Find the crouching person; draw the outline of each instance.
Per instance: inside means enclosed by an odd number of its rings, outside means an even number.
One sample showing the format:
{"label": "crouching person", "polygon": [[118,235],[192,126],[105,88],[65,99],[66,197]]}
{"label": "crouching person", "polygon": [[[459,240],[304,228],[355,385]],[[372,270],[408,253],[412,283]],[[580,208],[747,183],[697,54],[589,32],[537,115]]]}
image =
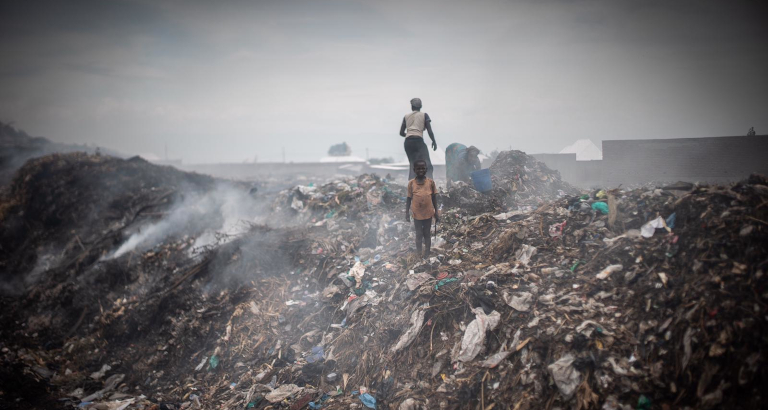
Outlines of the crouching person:
{"label": "crouching person", "polygon": [[[425,258],[429,257],[431,249],[431,237],[430,233],[432,218],[434,217],[436,225],[439,221],[439,216],[436,210],[438,209],[436,196],[437,192],[436,186],[433,180],[426,177],[427,171],[427,164],[425,160],[418,159],[413,164],[413,169],[416,177],[409,181],[407,190],[406,213],[406,221],[410,222],[411,211],[413,214],[414,224],[416,235],[416,250],[418,255]],[[425,247],[425,251],[422,255],[422,243]]]}

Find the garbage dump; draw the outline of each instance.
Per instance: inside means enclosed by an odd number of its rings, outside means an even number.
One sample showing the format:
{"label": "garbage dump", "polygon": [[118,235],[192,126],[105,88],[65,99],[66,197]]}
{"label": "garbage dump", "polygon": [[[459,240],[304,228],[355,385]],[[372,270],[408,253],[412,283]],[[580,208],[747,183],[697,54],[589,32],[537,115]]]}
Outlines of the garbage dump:
{"label": "garbage dump", "polygon": [[[413,227],[403,221],[405,188],[371,174],[296,187],[253,202],[242,212],[227,211],[241,202],[238,186],[141,162],[68,155],[40,158],[21,168],[0,204],[3,225],[2,250],[3,278],[15,281],[2,298],[0,341],[0,407],[31,408],[151,409],[214,408],[408,409],[501,408],[524,409],[664,409],[765,408],[761,389],[766,383],[768,299],[767,279],[768,179],[758,175],[729,186],[692,186],[684,191],[647,188],[578,193],[534,163],[520,162],[522,152],[503,152],[491,168],[495,186],[505,194],[472,196],[479,204],[445,200],[430,259],[414,256]],[[244,219],[236,233],[221,233],[232,214]],[[441,198],[457,198],[449,190]],[[92,176],[93,184],[77,182]]]}
{"label": "garbage dump", "polygon": [[450,207],[457,207],[467,209],[474,213],[518,211],[523,212],[528,212],[540,206],[545,202],[568,194],[575,195],[580,191],[560,179],[559,171],[551,170],[543,163],[521,151],[502,151],[495,159],[490,167],[491,178],[493,188],[485,194],[478,192],[469,185],[458,181],[452,189],[442,195],[442,203]]}

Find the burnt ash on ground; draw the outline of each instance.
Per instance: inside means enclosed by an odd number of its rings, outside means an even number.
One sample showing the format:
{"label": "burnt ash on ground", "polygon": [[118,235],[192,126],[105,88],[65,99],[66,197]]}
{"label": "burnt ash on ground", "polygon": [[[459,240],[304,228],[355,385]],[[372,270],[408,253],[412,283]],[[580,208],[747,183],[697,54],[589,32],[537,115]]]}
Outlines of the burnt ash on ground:
{"label": "burnt ash on ground", "polygon": [[[260,209],[260,216],[243,222],[244,229],[201,242],[201,238],[223,222],[229,202],[204,208],[196,198],[219,189],[248,192],[246,187],[147,163],[81,154],[55,155],[32,160],[19,170],[0,204],[3,279],[8,283],[2,302],[0,408],[201,408],[473,408],[553,409],[716,408],[747,409],[764,407],[761,388],[766,384],[766,231],[768,223],[768,180],[757,175],[732,186],[691,186],[600,191],[583,195],[561,181],[559,175],[518,150],[501,153],[491,168],[494,190],[483,195],[464,185],[441,194],[442,218],[437,230],[432,259],[415,258],[412,227],[404,221],[404,187],[369,174],[316,186],[299,186],[268,197],[238,197],[237,204]],[[174,222],[160,241],[116,255],[115,250],[166,221]]]}

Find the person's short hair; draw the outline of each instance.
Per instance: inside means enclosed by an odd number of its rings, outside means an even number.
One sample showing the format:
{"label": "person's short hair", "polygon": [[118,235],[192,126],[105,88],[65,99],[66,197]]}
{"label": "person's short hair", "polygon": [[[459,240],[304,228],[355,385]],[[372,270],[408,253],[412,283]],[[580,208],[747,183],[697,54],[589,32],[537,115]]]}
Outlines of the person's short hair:
{"label": "person's short hair", "polygon": [[422,163],[426,166],[427,166],[427,164],[426,160],[422,159],[418,159],[414,161],[413,166],[415,168],[417,164]]}
{"label": "person's short hair", "polygon": [[417,108],[422,108],[422,102],[420,98],[412,98],[410,102],[412,107]]}

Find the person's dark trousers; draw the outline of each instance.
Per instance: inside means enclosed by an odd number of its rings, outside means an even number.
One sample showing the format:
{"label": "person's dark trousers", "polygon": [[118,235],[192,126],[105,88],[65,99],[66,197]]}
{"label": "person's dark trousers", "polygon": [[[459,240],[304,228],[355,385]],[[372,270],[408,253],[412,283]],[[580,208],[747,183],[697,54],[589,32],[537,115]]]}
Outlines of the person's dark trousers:
{"label": "person's dark trousers", "polygon": [[404,146],[410,164],[409,175],[409,180],[414,179],[416,176],[413,170],[413,165],[416,160],[419,159],[426,161],[427,165],[427,177],[433,180],[433,167],[430,160],[428,148],[424,141],[424,139],[419,137],[409,137],[405,139]]}
{"label": "person's dark trousers", "polygon": [[417,252],[421,257],[422,251],[422,242],[426,247],[426,254],[429,254],[431,250],[431,238],[430,231],[432,223],[432,219],[420,220],[414,218],[414,222],[416,237]]}

